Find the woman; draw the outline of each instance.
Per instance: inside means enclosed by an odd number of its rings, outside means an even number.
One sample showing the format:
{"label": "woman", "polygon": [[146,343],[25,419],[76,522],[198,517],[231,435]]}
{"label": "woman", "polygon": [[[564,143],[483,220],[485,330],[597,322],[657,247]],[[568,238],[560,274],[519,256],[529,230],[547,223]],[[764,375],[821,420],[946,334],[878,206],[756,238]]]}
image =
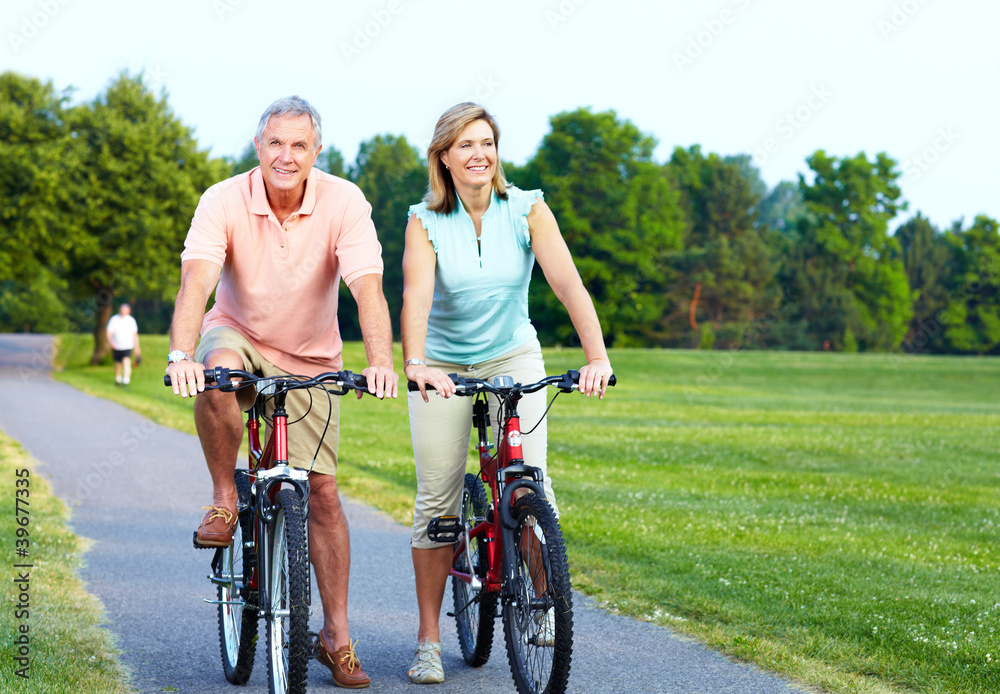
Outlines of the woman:
{"label": "woman", "polygon": [[[507,184],[498,155],[499,130],[492,116],[477,104],[463,103],[448,110],[438,121],[428,152],[429,191],[423,203],[412,206],[405,236],[403,305],[401,323],[405,375],[421,388],[409,396],[410,420],[418,483],[411,548],[419,612],[418,643],[409,678],[416,683],[442,682],[444,677],[440,654],[439,615],[451,563],[452,547],[428,540],[427,525],[433,517],[459,513],[469,443],[472,402],[467,398],[452,397],[456,388],[447,373],[485,379],[508,374],[516,381],[531,382],[546,376],[540,346],[528,317],[528,288],[533,262],[537,259],[550,286],[567,309],[588,360],[580,370],[580,392],[602,398],[612,371],[593,301],[583,285],[551,211],[543,200],[541,191],[522,191]],[[542,420],[534,431],[522,439],[525,459],[545,471],[546,427],[543,419],[545,392],[525,396],[518,408],[526,431]],[[556,508],[550,477],[545,473],[544,486],[547,499]],[[439,397],[428,398],[426,386],[435,388]]]}

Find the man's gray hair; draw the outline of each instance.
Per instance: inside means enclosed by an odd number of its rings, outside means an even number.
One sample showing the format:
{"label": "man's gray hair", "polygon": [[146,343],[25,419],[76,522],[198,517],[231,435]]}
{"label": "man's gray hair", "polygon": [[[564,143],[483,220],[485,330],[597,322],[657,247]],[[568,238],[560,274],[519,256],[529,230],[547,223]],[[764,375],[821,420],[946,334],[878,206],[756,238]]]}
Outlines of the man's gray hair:
{"label": "man's gray hair", "polygon": [[281,117],[287,115],[296,116],[309,115],[313,126],[315,141],[314,145],[318,147],[322,145],[321,130],[321,119],[319,114],[313,106],[299,96],[291,96],[276,100],[264,112],[259,122],[256,133],[256,140],[261,141],[262,135],[271,117]]}

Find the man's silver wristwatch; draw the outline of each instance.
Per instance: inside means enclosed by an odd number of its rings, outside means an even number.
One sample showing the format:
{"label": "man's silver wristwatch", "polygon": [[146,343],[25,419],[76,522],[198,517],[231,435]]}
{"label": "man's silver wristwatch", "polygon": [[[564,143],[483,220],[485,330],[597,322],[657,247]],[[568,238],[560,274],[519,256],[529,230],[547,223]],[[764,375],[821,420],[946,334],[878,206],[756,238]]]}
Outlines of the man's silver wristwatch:
{"label": "man's silver wristwatch", "polygon": [[192,361],[191,357],[185,352],[181,350],[173,350],[168,353],[167,358],[167,363],[170,364],[175,363],[181,361]]}

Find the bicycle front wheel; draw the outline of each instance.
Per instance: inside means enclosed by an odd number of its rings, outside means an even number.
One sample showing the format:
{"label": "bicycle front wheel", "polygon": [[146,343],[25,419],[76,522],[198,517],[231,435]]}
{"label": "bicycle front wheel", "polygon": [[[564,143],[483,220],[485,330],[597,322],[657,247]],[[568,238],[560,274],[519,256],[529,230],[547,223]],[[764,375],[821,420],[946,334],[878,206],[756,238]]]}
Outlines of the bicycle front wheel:
{"label": "bicycle front wheel", "polygon": [[218,615],[221,656],[226,679],[232,684],[246,684],[253,669],[257,637],[258,615],[256,591],[251,590],[251,576],[253,568],[252,549],[244,545],[253,535],[253,525],[252,512],[249,508],[251,484],[246,476],[237,471],[235,480],[237,488],[240,511],[231,546],[220,549],[214,573],[218,588]]}
{"label": "bicycle front wheel", "polygon": [[[492,645],[496,612],[496,594],[486,590],[486,576],[488,568],[487,544],[476,538],[469,540],[466,550],[455,562],[454,568],[463,573],[469,573],[481,580],[481,589],[475,589],[467,582],[457,577],[452,577],[452,583],[458,638],[464,660],[471,666],[479,667],[488,661]],[[487,499],[483,485],[475,475],[466,473],[461,512],[461,521],[466,531],[470,530],[486,515]]]}
{"label": "bicycle front wheel", "polygon": [[270,610],[267,616],[267,645],[269,694],[303,694],[306,690],[309,643],[308,627],[309,611],[308,601],[309,563],[303,509],[298,495],[290,489],[278,491],[275,499],[274,514],[270,544],[268,574],[268,593]]}
{"label": "bicycle front wheel", "polygon": [[504,572],[511,580],[511,592],[503,607],[503,622],[509,662],[516,687],[521,694],[564,694],[568,681],[572,651],[573,630],[571,585],[562,534],[553,511],[545,499],[535,494],[527,494],[516,501],[511,512],[515,526],[514,531],[505,535],[504,541],[512,543],[515,565]]}

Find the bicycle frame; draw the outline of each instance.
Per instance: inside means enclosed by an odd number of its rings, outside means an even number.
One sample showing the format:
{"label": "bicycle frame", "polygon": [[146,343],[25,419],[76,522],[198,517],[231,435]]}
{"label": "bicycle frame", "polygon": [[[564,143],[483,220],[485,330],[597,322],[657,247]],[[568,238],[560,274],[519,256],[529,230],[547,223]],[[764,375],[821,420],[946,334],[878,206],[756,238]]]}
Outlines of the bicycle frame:
{"label": "bicycle frame", "polygon": [[[304,515],[308,519],[309,480],[307,471],[288,466],[288,417],[284,407],[287,391],[279,383],[274,395],[275,407],[272,417],[272,430],[262,447],[259,417],[261,413],[262,399],[260,395],[248,412],[246,427],[248,432],[249,466],[247,473],[250,482],[255,521],[253,543],[258,551],[269,552],[271,545],[271,523],[274,517],[272,510],[276,493],[284,482],[291,485],[303,501]],[[274,612],[270,602],[271,588],[267,571],[262,582],[259,570],[261,563],[259,557],[251,569],[249,585],[250,589],[257,592],[260,610],[266,618]],[[307,585],[306,592],[307,604],[311,604],[311,587]],[[271,566],[273,557],[265,555],[263,565]]]}
{"label": "bicycle frame", "polygon": [[[477,445],[480,462],[480,476],[491,488],[492,498],[485,518],[460,538],[455,549],[450,574],[478,589],[495,592],[510,584],[502,580],[503,565],[514,566],[516,558],[512,538],[503,539],[514,529],[512,524],[505,528],[503,523],[509,515],[500,512],[502,508],[511,508],[514,501],[514,493],[520,489],[529,490],[543,497],[542,474],[539,468],[524,464],[521,441],[522,437],[519,416],[516,410],[517,399],[510,402],[506,420],[499,425],[501,432],[497,454],[490,454],[494,446],[489,436],[489,411],[485,396],[476,398],[473,408],[473,418],[479,437]],[[485,587],[475,574],[457,571],[454,567],[462,555],[467,553],[468,541],[476,537],[487,545],[488,569]],[[469,557],[466,566],[474,566],[473,558]],[[503,563],[504,554],[508,561]]]}

